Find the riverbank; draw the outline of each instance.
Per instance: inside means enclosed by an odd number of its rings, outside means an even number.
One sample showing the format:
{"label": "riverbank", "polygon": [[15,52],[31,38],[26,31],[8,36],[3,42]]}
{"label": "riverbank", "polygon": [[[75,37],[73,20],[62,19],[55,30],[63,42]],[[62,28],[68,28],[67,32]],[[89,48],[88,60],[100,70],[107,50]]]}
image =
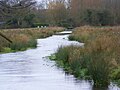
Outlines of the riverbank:
{"label": "riverbank", "polygon": [[120,43],[120,27],[91,27],[87,26],[83,27],[80,27],[75,29],[71,35],[69,36],[69,40],[74,40],[85,43],[84,47],[82,47],[71,45],[73,46],[60,47],[55,54],[49,58],[56,60],[59,66],[63,67],[66,71],[76,76],[77,78],[82,79],[90,79],[94,80],[94,86],[97,87],[107,87],[110,83],[112,81],[116,82],[120,85],[120,46],[119,41]]}
{"label": "riverbank", "polygon": [[36,39],[40,38],[44,38],[52,35],[56,33],[57,32],[63,31],[64,29],[65,28],[57,27],[49,27],[47,28],[41,28],[25,29],[12,29],[0,30],[0,34],[1,33],[6,36],[6,37],[12,41],[12,43],[9,42],[4,38],[0,36],[0,53],[7,53],[12,52],[21,51],[25,50],[29,48],[35,48],[37,44],[37,40]]}

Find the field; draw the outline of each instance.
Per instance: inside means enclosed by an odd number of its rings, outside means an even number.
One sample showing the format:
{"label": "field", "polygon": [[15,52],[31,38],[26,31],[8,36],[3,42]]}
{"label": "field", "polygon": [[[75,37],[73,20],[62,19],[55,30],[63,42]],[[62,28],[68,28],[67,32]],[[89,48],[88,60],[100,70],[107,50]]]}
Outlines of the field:
{"label": "field", "polygon": [[0,37],[0,53],[4,53],[17,51],[26,50],[28,48],[35,48],[37,43],[37,40],[35,39],[44,38],[50,36],[56,33],[56,32],[60,32],[60,31],[64,30],[64,28],[56,27],[49,27],[47,28],[39,28],[23,29],[8,29],[0,30],[0,34],[1,33],[11,41],[13,42],[11,43],[7,41],[9,40],[7,40],[1,36]]}
{"label": "field", "polygon": [[70,73],[75,75],[77,78],[82,79],[89,79],[94,81],[94,86],[97,87],[107,87],[110,83],[111,81],[120,85],[120,28],[119,26],[113,27],[97,27],[83,26],[85,27],[80,27],[76,28],[73,32],[69,37],[69,40],[74,40],[85,43],[85,45],[81,47],[79,46],[73,46],[73,45],[65,47],[60,47],[55,54],[56,55],[51,56],[51,58],[55,59],[59,66],[63,67],[66,71]]}

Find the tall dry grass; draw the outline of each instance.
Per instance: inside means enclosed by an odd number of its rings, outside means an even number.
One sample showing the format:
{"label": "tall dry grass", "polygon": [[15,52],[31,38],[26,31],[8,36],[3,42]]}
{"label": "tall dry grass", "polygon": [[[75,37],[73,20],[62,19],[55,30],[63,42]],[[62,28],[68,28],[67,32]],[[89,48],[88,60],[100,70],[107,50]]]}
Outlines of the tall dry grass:
{"label": "tall dry grass", "polygon": [[[74,40],[85,43],[85,46],[83,47],[69,46],[61,48],[58,49],[56,56],[57,60],[65,61],[63,63],[67,63],[73,74],[78,77],[83,78],[87,76],[87,78],[95,80],[94,81],[94,86],[97,87],[104,87],[108,86],[110,82],[115,80],[119,82],[120,80],[120,27],[97,27],[83,26],[85,27],[80,27],[76,28],[73,32],[69,37],[70,40]],[[63,64],[65,65],[67,64]]]}
{"label": "tall dry grass", "polygon": [[0,52],[8,52],[13,51],[24,50],[28,48],[35,47],[36,47],[37,42],[36,39],[43,38],[53,35],[55,32],[58,32],[63,30],[63,28],[57,27],[49,27],[47,28],[40,28],[24,29],[10,29],[0,30],[1,33],[3,34],[13,42],[11,45],[7,40],[6,40],[2,37],[0,35]]}

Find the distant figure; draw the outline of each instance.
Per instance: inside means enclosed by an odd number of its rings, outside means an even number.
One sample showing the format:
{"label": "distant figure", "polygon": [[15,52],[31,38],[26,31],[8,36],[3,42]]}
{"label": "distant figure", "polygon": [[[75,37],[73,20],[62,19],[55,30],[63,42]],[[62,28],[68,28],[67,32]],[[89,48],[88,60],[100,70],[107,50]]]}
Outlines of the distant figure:
{"label": "distant figure", "polygon": [[43,28],[43,26],[40,27]]}
{"label": "distant figure", "polygon": [[45,29],[47,26],[44,26]]}
{"label": "distant figure", "polygon": [[37,28],[40,28],[38,25]]}

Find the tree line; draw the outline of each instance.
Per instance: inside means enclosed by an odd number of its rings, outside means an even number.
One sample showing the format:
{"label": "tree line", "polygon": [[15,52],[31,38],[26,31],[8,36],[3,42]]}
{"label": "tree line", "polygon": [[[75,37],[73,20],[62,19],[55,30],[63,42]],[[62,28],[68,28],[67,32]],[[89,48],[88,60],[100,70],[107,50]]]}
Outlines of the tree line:
{"label": "tree line", "polygon": [[0,25],[0,27],[5,28],[15,28],[30,27],[43,26],[41,25],[49,26],[47,25],[54,26],[75,27],[77,26],[86,25],[104,26],[109,25],[119,25],[120,23],[120,10],[119,12],[120,6],[120,0],[43,0],[39,2],[37,2],[34,0],[0,0],[0,22],[5,22],[5,24]]}
{"label": "tree line", "polygon": [[55,1],[51,1],[51,3],[47,4],[51,6],[49,7],[48,5],[48,10],[50,14],[51,17],[52,15],[52,19],[51,22],[60,25],[64,24],[65,25],[79,26],[84,25],[93,25],[97,26],[100,25],[98,26],[113,25],[119,25],[120,23],[120,10],[119,12],[120,6],[120,0],[67,0],[67,3],[66,0],[53,0]]}

